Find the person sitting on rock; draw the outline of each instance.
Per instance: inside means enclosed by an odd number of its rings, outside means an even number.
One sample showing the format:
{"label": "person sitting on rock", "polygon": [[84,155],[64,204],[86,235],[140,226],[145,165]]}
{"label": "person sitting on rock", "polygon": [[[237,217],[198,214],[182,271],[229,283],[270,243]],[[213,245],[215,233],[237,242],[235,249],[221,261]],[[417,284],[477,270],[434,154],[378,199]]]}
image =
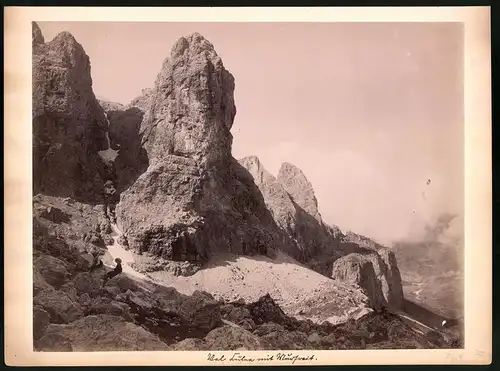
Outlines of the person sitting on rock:
{"label": "person sitting on rock", "polygon": [[93,257],[93,260],[91,265],[89,269],[89,272],[91,272],[95,269],[101,268],[103,267],[103,263],[100,257],[102,255],[99,250],[95,249],[94,249],[90,252]]}
{"label": "person sitting on rock", "polygon": [[121,266],[122,261],[120,258],[116,258],[115,261],[117,265],[116,266],[113,271],[108,272],[103,278],[103,286],[104,286],[106,282],[110,279],[114,277],[122,272],[122,264]]}

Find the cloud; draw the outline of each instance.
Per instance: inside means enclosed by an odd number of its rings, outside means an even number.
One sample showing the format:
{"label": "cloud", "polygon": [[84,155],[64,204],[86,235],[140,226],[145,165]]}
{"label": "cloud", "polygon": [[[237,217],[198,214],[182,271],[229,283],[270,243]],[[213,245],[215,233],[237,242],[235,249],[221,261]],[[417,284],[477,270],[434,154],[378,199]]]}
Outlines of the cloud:
{"label": "cloud", "polygon": [[464,240],[464,230],[463,217],[461,214],[447,213],[443,213],[438,215],[433,219],[421,224],[418,229],[414,229],[411,234],[402,239],[401,242],[422,242],[429,246],[434,245],[441,245],[449,247],[457,247],[462,245]]}

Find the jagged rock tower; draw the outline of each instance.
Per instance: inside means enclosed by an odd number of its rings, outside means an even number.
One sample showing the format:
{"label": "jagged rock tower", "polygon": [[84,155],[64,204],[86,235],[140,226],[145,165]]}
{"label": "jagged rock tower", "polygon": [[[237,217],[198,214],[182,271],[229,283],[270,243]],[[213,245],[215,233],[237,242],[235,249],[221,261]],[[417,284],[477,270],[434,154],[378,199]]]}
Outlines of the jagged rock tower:
{"label": "jagged rock tower", "polygon": [[264,253],[282,243],[281,238],[257,188],[248,174],[231,156],[232,135],[230,131],[236,112],[233,96],[234,88],[234,78],[224,67],[212,44],[196,33],[179,39],[172,49],[170,57],[164,62],[153,89],[148,94],[148,103],[140,103],[146,110],[140,129],[141,143],[147,154],[148,169],[122,195],[116,210],[118,223],[133,250],[139,253],[147,252],[165,259],[199,262],[207,260],[213,251],[229,251],[237,253]]}
{"label": "jagged rock tower", "polygon": [[93,94],[89,59],[82,47],[70,33],[62,32],[48,43],[44,43],[44,39],[38,26],[34,22],[32,26],[33,64],[32,70],[33,80],[33,104],[32,113],[34,141],[33,145],[34,193],[43,192],[49,195],[68,197],[85,200],[97,200],[101,198],[104,183],[100,174],[104,170],[96,152],[106,148],[105,132],[108,129],[104,112]]}
{"label": "jagged rock tower", "polygon": [[322,220],[312,185],[300,169],[289,163],[283,163],[276,178],[267,171],[255,155],[240,160],[241,164],[249,171],[263,195],[267,207],[270,211],[276,223],[289,237],[287,252],[321,274],[361,287],[370,299],[372,307],[377,308],[385,307],[396,308],[400,306],[403,297],[400,274],[393,252],[369,239],[351,232],[343,234],[338,227],[326,225]]}

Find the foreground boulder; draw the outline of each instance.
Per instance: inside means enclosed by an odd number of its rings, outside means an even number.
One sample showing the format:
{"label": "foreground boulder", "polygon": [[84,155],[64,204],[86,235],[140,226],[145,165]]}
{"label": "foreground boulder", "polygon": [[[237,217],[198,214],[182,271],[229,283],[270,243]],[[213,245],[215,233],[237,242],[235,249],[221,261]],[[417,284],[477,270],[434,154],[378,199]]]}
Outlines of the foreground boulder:
{"label": "foreground boulder", "polygon": [[378,254],[374,252],[367,254],[350,254],[335,261],[332,271],[332,278],[356,285],[363,289],[370,299],[372,308],[379,309],[383,307],[395,309],[401,307],[403,298],[402,291],[402,286],[399,271],[396,272],[397,267],[393,261],[394,255],[391,251],[384,251]]}
{"label": "foreground boulder", "polygon": [[33,293],[35,296],[39,293],[44,290],[55,290],[52,286],[47,283],[39,271],[35,266],[33,269]]}
{"label": "foreground boulder", "polygon": [[129,322],[133,322],[133,317],[130,311],[130,306],[122,302],[114,300],[109,301],[109,298],[105,298],[101,297],[91,303],[87,313],[91,315],[101,314],[105,314],[122,317],[124,319]]}
{"label": "foreground boulder", "polygon": [[34,265],[37,269],[40,274],[48,284],[52,286],[57,289],[61,287],[69,278],[69,273],[67,270],[65,263],[61,260],[53,257],[49,255],[44,255],[35,260]]}
{"label": "foreground boulder", "polygon": [[172,345],[171,349],[175,351],[198,351],[207,350],[207,346],[204,340],[196,338],[188,338]]}
{"label": "foreground boulder", "polygon": [[39,306],[50,314],[51,323],[69,323],[83,316],[83,312],[80,306],[72,301],[64,291],[44,290],[37,295],[34,299],[34,304]]}
{"label": "foreground boulder", "polygon": [[164,342],[171,344],[192,337],[202,337],[221,324],[220,308],[218,303],[208,293],[196,292],[191,296],[182,295],[174,289],[159,287],[154,292],[143,291],[132,292],[130,289],[116,297],[128,306],[135,322],[147,329],[152,333],[159,335]]}
{"label": "foreground boulder", "polygon": [[302,350],[309,349],[313,348],[308,339],[307,333],[296,331],[288,331],[283,328],[279,328],[274,331],[267,332],[261,336],[262,342],[267,345],[265,349],[274,350],[272,349]]}
{"label": "foreground boulder", "polygon": [[232,326],[225,326],[212,330],[205,338],[205,346],[207,350],[260,350],[265,349],[265,343],[250,332],[240,327]]}
{"label": "foreground boulder", "polygon": [[285,323],[288,319],[283,311],[271,297],[269,294],[267,294],[259,299],[257,302],[249,304],[248,308],[252,316],[254,321],[258,324],[266,322],[272,322],[276,323],[281,324]]}
{"label": "foreground boulder", "polygon": [[43,337],[36,341],[35,346],[39,351],[73,351],[77,352],[88,351],[139,351],[168,350],[169,347],[143,328],[132,323],[126,322],[123,318],[111,315],[101,314],[103,315],[88,316],[79,320],[66,325],[56,325],[52,324],[48,326]]}
{"label": "foreground boulder", "polygon": [[34,304],[33,311],[33,334],[34,340],[38,339],[42,336],[50,322],[50,314],[41,307]]}
{"label": "foreground boulder", "polygon": [[[72,275],[76,272],[87,271],[92,261],[92,256],[88,253],[92,250],[106,251],[104,239],[108,237],[111,231],[110,220],[107,214],[107,207],[103,204],[94,205],[78,202],[68,198],[61,198],[39,194],[33,197],[34,260],[42,272],[49,268],[42,268],[48,263],[53,268],[49,269],[55,277],[46,277],[49,281],[54,280],[58,281],[57,285],[70,278],[69,276],[63,279],[64,269]],[[54,218],[53,215],[65,215],[61,218]],[[56,265],[60,267],[55,269]]]}

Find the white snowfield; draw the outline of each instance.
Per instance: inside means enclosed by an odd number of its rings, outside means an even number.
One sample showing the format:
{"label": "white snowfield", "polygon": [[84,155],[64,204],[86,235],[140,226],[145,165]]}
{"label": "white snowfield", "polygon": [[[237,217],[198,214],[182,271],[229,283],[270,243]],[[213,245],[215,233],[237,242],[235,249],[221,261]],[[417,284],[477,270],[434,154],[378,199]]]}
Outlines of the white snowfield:
{"label": "white snowfield", "polygon": [[122,266],[123,272],[132,276],[145,280],[149,280],[149,278],[142,274],[132,269],[131,265],[134,261],[134,257],[132,252],[126,250],[118,243],[118,239],[121,235],[121,232],[115,224],[111,225],[113,231],[112,236],[114,241],[113,245],[108,245],[107,249],[112,258],[113,262],[113,268],[115,264],[114,260],[119,257],[122,261]]}
{"label": "white snowfield", "polygon": [[333,280],[309,269],[285,254],[279,252],[274,259],[263,256],[220,255],[213,259],[201,270],[189,277],[177,276],[165,271],[152,272],[145,275],[134,270],[131,266],[134,261],[134,253],[123,248],[118,242],[121,232],[116,225],[112,224],[114,244],[106,247],[113,260],[112,267],[116,258],[122,258],[123,272],[135,278],[174,288],[187,295],[191,295],[194,291],[199,290],[211,293],[215,299],[222,299],[226,301],[236,301],[242,299],[247,303],[255,301],[268,293],[276,301],[287,314],[299,318],[308,318],[316,322],[328,321],[334,323],[343,322],[362,313],[368,313],[366,298],[359,288],[349,286],[341,282]]}
{"label": "white snowfield", "polygon": [[[116,150],[111,149],[109,134],[109,132],[106,132],[105,134],[107,141],[107,149],[105,150],[99,151],[98,154],[103,160],[112,162],[115,161],[115,160],[118,155],[118,151]],[[107,122],[109,128],[109,119]]]}

